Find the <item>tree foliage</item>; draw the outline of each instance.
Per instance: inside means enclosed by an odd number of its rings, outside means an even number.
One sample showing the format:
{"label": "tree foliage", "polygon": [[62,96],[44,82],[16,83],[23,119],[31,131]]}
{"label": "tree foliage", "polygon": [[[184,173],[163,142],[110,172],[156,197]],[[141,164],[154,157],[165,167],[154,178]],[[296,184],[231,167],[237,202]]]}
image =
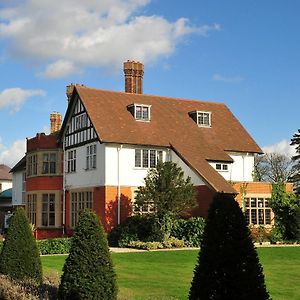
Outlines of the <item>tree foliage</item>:
{"label": "tree foliage", "polygon": [[294,190],[295,192],[299,197],[300,193],[300,129],[298,129],[298,133],[296,133],[294,134],[292,139],[291,140],[291,145],[296,146],[296,153],[292,158],[292,160],[294,163],[292,170],[291,180],[294,182]]}
{"label": "tree foliage", "polygon": [[197,205],[196,198],[196,192],[190,177],[185,178],[183,170],[173,162],[158,163],[158,164],[156,169],[150,169],[145,179],[145,186],[140,186],[137,191],[135,204],[138,210],[142,208],[143,205],[151,204],[156,215],[160,218],[169,213],[177,215]]}
{"label": "tree foliage", "polygon": [[61,279],[61,283],[59,287],[59,299],[112,299],[116,299],[117,295],[116,278],[111,259],[107,242],[102,225],[95,213],[87,209],[82,212],[75,230],[69,255],[63,268],[63,274]]}
{"label": "tree foliage", "polygon": [[274,183],[281,182],[287,182],[292,174],[292,160],[286,155],[281,154],[277,153],[267,153],[263,155],[256,155],[254,162],[254,180],[257,181],[270,182]]}
{"label": "tree foliage", "polygon": [[10,219],[10,223],[0,257],[0,272],[9,276],[14,279],[23,280],[32,280],[38,283],[42,283],[42,269],[40,257],[36,241],[32,233],[32,229],[24,209],[22,208],[18,208]]}
{"label": "tree foliage", "polygon": [[270,205],[275,215],[275,229],[280,236],[284,240],[300,240],[300,199],[295,195],[291,193],[286,193],[285,186],[282,182],[277,184],[273,184],[272,189],[272,195]]}
{"label": "tree foliage", "polygon": [[189,295],[189,299],[193,300],[210,299],[233,299],[248,300],[257,299],[261,300],[270,298],[264,282],[263,270],[252,242],[251,235],[242,211],[233,196],[220,193],[215,196],[210,207],[203,236],[191,286]]}

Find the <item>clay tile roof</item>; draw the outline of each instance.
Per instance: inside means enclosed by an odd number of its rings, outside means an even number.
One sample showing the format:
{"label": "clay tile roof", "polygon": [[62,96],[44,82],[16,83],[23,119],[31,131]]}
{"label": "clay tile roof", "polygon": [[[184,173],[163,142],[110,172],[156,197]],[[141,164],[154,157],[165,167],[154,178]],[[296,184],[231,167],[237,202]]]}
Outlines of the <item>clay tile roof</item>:
{"label": "clay tile roof", "polygon": [[[232,162],[232,158],[226,152],[234,152],[262,153],[261,149],[227,107],[222,103],[217,103],[140,94],[134,94],[101,90],[80,86],[74,87],[86,109],[101,142],[170,147],[173,145],[174,150],[195,170],[202,176],[215,191],[233,191],[228,182],[211,167],[207,161],[215,161]],[[137,122],[126,108],[133,103],[151,105],[151,122]],[[208,128],[199,127],[189,115],[191,111],[200,111],[211,112],[212,120],[212,126]]]}
{"label": "clay tile roof", "polygon": [[12,180],[12,175],[10,173],[10,169],[11,171],[10,167],[7,166],[3,164],[0,164],[0,180]]}

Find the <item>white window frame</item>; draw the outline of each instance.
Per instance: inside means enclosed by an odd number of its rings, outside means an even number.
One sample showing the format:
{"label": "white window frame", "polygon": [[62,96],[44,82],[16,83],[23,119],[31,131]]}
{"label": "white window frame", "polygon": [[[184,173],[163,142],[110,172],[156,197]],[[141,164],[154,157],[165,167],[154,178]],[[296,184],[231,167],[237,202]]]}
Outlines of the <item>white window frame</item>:
{"label": "white window frame", "polygon": [[70,211],[71,217],[71,227],[74,228],[77,224],[79,218],[80,212],[87,208],[92,209],[93,209],[93,192],[89,190],[85,191],[71,192],[71,213]]}
{"label": "white window frame", "polygon": [[[139,104],[134,104],[134,116],[135,120],[142,121],[150,121],[151,119],[151,105]],[[137,108],[140,108],[141,110],[141,116],[137,116]],[[144,114],[143,110],[147,110],[147,116],[144,116]]]}
{"label": "white window frame", "polygon": [[[163,150],[156,149],[140,148],[136,148],[135,151],[135,165],[134,163],[135,168],[142,169],[156,168],[157,164],[159,161],[163,162]],[[139,163],[136,162],[138,161]]]}
{"label": "white window frame", "polygon": [[229,164],[220,163],[216,163],[215,165],[215,169],[219,172],[228,172],[229,170]]}
{"label": "white window frame", "polygon": [[[196,117],[197,123],[199,127],[211,127],[211,112],[201,111],[197,111]],[[208,118],[208,123],[204,122],[205,118]],[[202,118],[203,122],[200,122],[201,114],[202,116]]]}

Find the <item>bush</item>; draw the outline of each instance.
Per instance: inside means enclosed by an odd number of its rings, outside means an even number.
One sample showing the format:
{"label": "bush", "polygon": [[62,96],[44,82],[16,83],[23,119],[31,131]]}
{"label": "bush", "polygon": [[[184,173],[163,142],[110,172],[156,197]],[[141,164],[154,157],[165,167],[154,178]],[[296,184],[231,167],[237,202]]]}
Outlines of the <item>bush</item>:
{"label": "bush", "polygon": [[132,241],[137,241],[137,240],[145,242],[150,241],[163,241],[163,234],[160,229],[160,225],[158,224],[157,219],[153,216],[143,216],[137,215],[131,217],[127,219],[119,225],[118,225],[109,233],[108,237],[109,245],[113,247],[123,247],[127,245]]}
{"label": "bush", "polygon": [[257,227],[250,226],[252,227],[249,227],[252,236],[252,240],[257,243],[269,242],[270,240],[271,230],[267,229],[265,226],[261,225]]}
{"label": "bush", "polygon": [[258,299],[262,300],[266,299],[270,299],[265,285],[263,271],[251,238],[251,234],[246,222],[244,215],[238,204],[231,195],[227,195],[219,192],[214,198],[208,213],[206,224],[196,265],[189,295],[189,299],[196,300],[206,299],[234,299],[247,300]]}
{"label": "bush", "polygon": [[63,274],[61,279],[61,283],[59,287],[59,299],[116,299],[117,294],[116,279],[116,275],[113,269],[112,262],[110,255],[107,241],[105,237],[103,228],[98,218],[95,213],[87,209],[82,212],[74,232],[71,245],[70,253],[63,268]]}
{"label": "bush", "polygon": [[18,208],[15,212],[11,219],[10,225],[3,246],[0,259],[0,271],[1,273],[9,276],[14,279],[27,280],[32,280],[38,283],[42,283],[42,268],[39,253],[35,239],[32,233],[30,224],[23,208]]}
{"label": "bush", "polygon": [[52,238],[54,239],[37,240],[37,245],[39,249],[41,255],[50,254],[68,254],[70,250],[72,238]]}
{"label": "bush", "polygon": [[26,281],[13,280],[9,277],[4,275],[0,275],[0,299],[3,300],[28,300],[26,299],[37,300],[41,299],[48,300],[57,299],[57,290],[58,284],[50,281],[46,278],[43,284],[39,286],[34,282]]}
{"label": "bush", "polygon": [[144,250],[152,250],[163,249],[164,247],[162,243],[160,242],[149,242],[135,241],[131,241],[127,246],[127,247],[132,248]]}
{"label": "bush", "polygon": [[186,246],[195,247],[199,247],[201,241],[205,226],[205,219],[200,217],[193,217],[189,219],[178,219],[177,222],[174,222],[174,225],[171,231],[171,236],[175,237],[181,240],[184,240]]}

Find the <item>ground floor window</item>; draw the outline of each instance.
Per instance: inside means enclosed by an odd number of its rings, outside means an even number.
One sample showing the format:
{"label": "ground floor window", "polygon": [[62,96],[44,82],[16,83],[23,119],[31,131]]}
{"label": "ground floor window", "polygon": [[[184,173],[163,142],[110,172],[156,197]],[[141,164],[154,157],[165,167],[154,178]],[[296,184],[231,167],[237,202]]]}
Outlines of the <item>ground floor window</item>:
{"label": "ground floor window", "polygon": [[72,227],[75,227],[78,221],[80,212],[87,208],[93,209],[93,193],[90,191],[81,191],[79,192],[71,192],[71,223]]}
{"label": "ground floor window", "polygon": [[37,199],[37,195],[35,194],[28,194],[27,197],[27,201],[26,206],[27,216],[31,223],[35,225],[36,225],[36,213]]}
{"label": "ground floor window", "polygon": [[270,203],[270,198],[266,198],[252,197],[250,198],[245,198],[245,214],[246,220],[248,224],[257,225],[271,225],[272,219],[272,211],[269,205]]}
{"label": "ground floor window", "polygon": [[51,194],[42,194],[42,226],[55,226],[55,194],[49,193]]}

